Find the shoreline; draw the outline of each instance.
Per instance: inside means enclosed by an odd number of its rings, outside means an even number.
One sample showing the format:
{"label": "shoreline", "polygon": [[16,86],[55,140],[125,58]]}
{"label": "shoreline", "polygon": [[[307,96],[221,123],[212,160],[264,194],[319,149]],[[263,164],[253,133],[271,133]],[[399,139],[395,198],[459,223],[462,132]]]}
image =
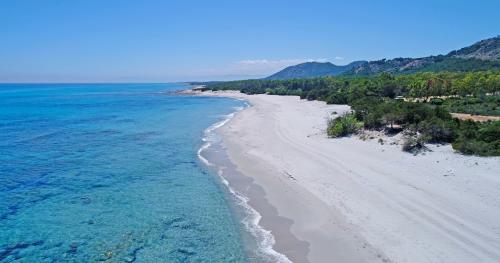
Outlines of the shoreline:
{"label": "shoreline", "polygon": [[[362,141],[357,138],[327,139],[324,133],[326,118],[332,111],[341,112],[347,110],[343,105],[329,105],[316,101],[302,101],[295,97],[287,97],[263,95],[246,95],[235,92],[219,92],[203,93],[195,91],[190,93],[212,96],[221,96],[247,100],[253,105],[240,112],[218,131],[222,136],[225,149],[231,161],[241,174],[249,178],[264,190],[257,193],[247,193],[252,206],[262,215],[261,226],[272,231],[276,239],[275,250],[284,254],[295,262],[330,262],[334,260],[341,262],[468,262],[472,261],[492,262],[500,256],[495,249],[500,243],[500,212],[490,213],[500,210],[500,180],[494,173],[500,169],[499,158],[466,156],[454,153],[449,145],[431,147],[433,151],[420,156],[415,156],[402,152],[399,146],[387,144],[381,145],[374,140]],[[291,238],[283,235],[283,223],[279,224],[270,212],[262,208],[256,200],[259,196],[268,201],[279,217],[287,219],[289,231],[301,245],[299,249],[288,243]],[[298,254],[306,253],[306,259],[297,259]]]}
{"label": "shoreline", "polygon": [[[224,153],[210,153],[218,157],[207,157],[210,161],[200,156],[205,165],[224,154],[230,163],[222,165],[224,174],[219,174],[230,192],[234,191],[248,199],[247,203],[260,217],[256,223],[258,227],[270,234],[273,240],[269,247],[275,251],[270,254],[278,253],[284,255],[285,259],[276,261],[268,259],[268,262],[331,262],[331,246],[335,248],[337,256],[336,260],[343,262],[363,262],[368,261],[373,262],[379,260],[381,255],[373,250],[366,242],[362,242],[359,236],[342,234],[347,230],[341,223],[343,219],[339,213],[314,196],[300,188],[285,184],[288,188],[278,193],[274,191],[284,185],[281,178],[276,179],[272,176],[267,176],[272,168],[260,163],[259,167],[251,165],[246,167],[240,161],[235,153],[245,151],[239,148],[237,144],[231,144],[225,139],[227,135],[225,130],[230,122],[239,115],[253,106],[247,97],[236,92],[202,92],[194,90],[186,90],[179,93],[189,95],[227,97],[246,101],[248,105],[242,110],[237,110],[228,118],[222,121],[223,124],[211,130],[221,136],[223,141],[219,150]],[[293,199],[298,190],[302,193],[287,210],[293,214],[281,215],[282,205],[287,202],[282,197]],[[310,226],[308,222],[313,222],[318,218],[323,218],[322,222],[314,226],[315,231],[310,231]],[[311,259],[311,242],[298,239],[297,235],[306,237],[313,243],[314,253]],[[297,203],[301,203],[301,207],[309,209],[307,211],[297,211],[293,206]],[[297,230],[292,230],[292,225],[297,225],[297,221],[305,227]],[[263,177],[256,178],[253,174],[263,174]],[[278,201],[275,194],[282,195]],[[327,231],[329,235],[324,235],[323,231]],[[260,181],[267,177],[268,181]],[[363,248],[367,251],[359,251]],[[280,204],[276,208],[275,204]]]}
{"label": "shoreline", "polygon": [[[335,261],[342,262],[382,262],[383,255],[371,247],[357,233],[351,232],[345,220],[335,208],[329,206],[324,202],[296,183],[290,182],[295,180],[291,174],[276,169],[272,163],[265,163],[246,154],[247,148],[238,142],[238,137],[231,136],[231,124],[246,111],[240,111],[224,126],[220,127],[218,133],[222,135],[224,148],[232,164],[237,167],[238,174],[232,178],[225,178],[232,182],[238,184],[243,194],[249,198],[249,204],[261,214],[262,218],[259,224],[265,229],[269,229],[275,238],[274,250],[285,255],[293,262],[331,262],[333,256]],[[247,100],[250,106],[244,110],[253,110],[252,101],[248,97],[237,92],[215,92],[210,94],[203,92],[194,91],[197,95],[221,96]],[[343,106],[341,110],[346,110]]]}
{"label": "shoreline", "polygon": [[[222,144],[221,137],[222,136],[218,130],[226,124],[238,113],[250,106],[246,100],[244,100],[247,105],[227,115],[222,120],[211,125],[204,132],[203,143],[197,153],[199,160],[220,179],[221,185],[228,194],[235,213],[235,217],[244,225],[243,233],[244,244],[247,244],[246,250],[251,262],[288,263],[293,262],[284,254],[279,252],[274,249],[275,241],[274,235],[260,224],[262,216],[254,207],[256,202],[258,203],[259,211],[265,210],[264,214],[269,215],[273,214],[277,217],[275,210],[265,198],[258,198],[258,196],[252,194],[252,198],[246,197],[249,195],[248,190],[255,193],[262,193],[262,187],[253,183],[251,177],[248,177],[239,172],[229,159],[225,148]],[[307,246],[302,247],[297,246],[300,256],[296,257],[297,262],[306,262]],[[289,240],[295,240],[299,242],[289,231],[289,229],[283,229],[279,234]],[[287,223],[287,219],[283,218],[280,223]]]}

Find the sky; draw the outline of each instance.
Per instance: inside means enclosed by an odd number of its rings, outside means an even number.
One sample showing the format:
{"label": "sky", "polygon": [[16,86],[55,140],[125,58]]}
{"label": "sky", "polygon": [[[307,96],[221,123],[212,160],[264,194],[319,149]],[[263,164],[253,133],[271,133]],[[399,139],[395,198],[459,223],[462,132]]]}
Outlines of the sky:
{"label": "sky", "polygon": [[417,57],[442,54],[500,34],[500,0],[465,1],[459,0],[378,1],[368,0],[337,1],[333,0],[283,1],[262,0],[240,1],[223,1],[87,0],[14,0],[0,0],[0,82],[164,82],[243,79],[267,76],[287,66],[309,61],[327,61],[341,65],[358,60],[373,60],[398,57]]}

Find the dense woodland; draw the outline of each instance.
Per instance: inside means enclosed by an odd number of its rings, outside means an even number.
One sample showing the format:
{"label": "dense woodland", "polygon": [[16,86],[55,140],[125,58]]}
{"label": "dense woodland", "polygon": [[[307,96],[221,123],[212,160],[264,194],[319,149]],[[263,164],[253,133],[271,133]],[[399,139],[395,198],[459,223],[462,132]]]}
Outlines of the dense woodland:
{"label": "dense woodland", "polygon": [[347,104],[352,107],[353,113],[331,120],[328,129],[328,134],[333,137],[344,136],[357,132],[360,128],[382,130],[389,132],[404,132],[406,140],[403,150],[414,152],[425,149],[425,143],[452,143],[453,148],[465,154],[473,154],[485,156],[500,156],[500,121],[482,123],[467,121],[460,121],[451,117],[450,112],[459,112],[489,115],[500,115],[500,71],[479,71],[465,73],[442,72],[438,73],[429,72],[395,76],[386,73],[371,77],[328,77],[308,79],[276,80],[250,80],[210,83],[206,85],[205,90],[237,90],[249,94],[296,95],[309,100],[321,100],[331,104]]}
{"label": "dense woodland", "polygon": [[347,103],[360,96],[376,96],[393,98],[397,96],[416,97],[443,96],[456,95],[463,96],[500,92],[500,71],[481,71],[464,73],[444,72],[438,73],[428,72],[395,76],[385,73],[372,77],[353,77],[345,76],[302,79],[280,80],[247,80],[209,83],[205,88],[214,90],[235,89],[248,94],[255,94],[266,93],[280,95],[298,95],[302,98],[325,101],[329,103]]}

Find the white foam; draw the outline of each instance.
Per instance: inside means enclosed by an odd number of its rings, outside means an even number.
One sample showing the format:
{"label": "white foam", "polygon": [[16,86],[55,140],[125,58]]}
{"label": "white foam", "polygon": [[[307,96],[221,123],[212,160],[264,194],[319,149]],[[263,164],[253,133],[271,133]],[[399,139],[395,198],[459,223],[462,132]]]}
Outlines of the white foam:
{"label": "white foam", "polygon": [[[259,223],[262,217],[255,209],[248,204],[249,198],[233,189],[223,175],[223,171],[219,168],[218,174],[223,184],[224,184],[235,199],[238,205],[243,208],[243,210],[246,216],[242,219],[242,223],[247,231],[256,239],[258,243],[257,252],[258,256],[263,258],[270,262],[291,263],[291,261],[284,255],[273,249],[275,243],[275,239],[271,232],[263,228]],[[214,132],[217,129],[223,126],[234,117],[235,114],[250,105],[244,100],[245,102],[245,107],[235,107],[235,112],[232,113],[225,116],[223,120],[212,125],[204,131],[204,136],[202,139],[205,143],[200,148],[197,153],[200,160],[207,166],[212,166],[215,165],[202,156],[202,152],[209,148],[213,143],[217,142],[217,138]]]}
{"label": "white foam", "polygon": [[205,142],[200,148],[197,153],[198,157],[204,164],[208,166],[212,166],[212,162],[211,164],[207,159],[203,157],[201,153],[206,149],[210,147],[211,145],[211,143],[209,142]]}
{"label": "white foam", "polygon": [[291,263],[291,261],[284,255],[280,253],[273,249],[275,242],[274,237],[271,232],[263,228],[259,223],[262,217],[255,209],[248,204],[249,198],[231,188],[229,182],[224,178],[222,169],[217,172],[223,183],[228,189],[231,194],[235,197],[237,201],[237,205],[243,208],[246,215],[242,220],[243,226],[244,224],[246,230],[258,241],[258,256],[265,258],[268,262]]}
{"label": "white foam", "polygon": [[[204,136],[202,139],[205,143],[200,147],[197,153],[198,157],[205,165],[209,166],[213,166],[213,164],[208,161],[202,154],[204,150],[205,150],[211,146],[214,141],[215,143],[217,139],[216,138],[214,133],[212,132],[226,124],[230,119],[234,117],[235,112],[225,116],[225,118],[221,121],[213,124],[207,128],[204,132]],[[240,109],[236,111],[239,111],[243,109],[243,108]]]}

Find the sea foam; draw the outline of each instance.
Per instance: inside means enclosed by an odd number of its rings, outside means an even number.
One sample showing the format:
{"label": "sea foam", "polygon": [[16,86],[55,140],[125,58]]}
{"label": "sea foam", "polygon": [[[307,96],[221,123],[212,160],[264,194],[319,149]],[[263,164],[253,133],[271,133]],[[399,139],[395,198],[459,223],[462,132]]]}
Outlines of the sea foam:
{"label": "sea foam", "polygon": [[[225,177],[225,169],[222,167],[217,167],[217,174],[224,186],[225,186],[236,202],[236,205],[243,210],[244,216],[241,220],[241,223],[246,231],[257,241],[257,247],[256,256],[261,260],[268,262],[272,262],[287,263],[291,262],[285,255],[280,253],[273,249],[276,240],[270,231],[265,229],[259,224],[262,217],[260,213],[249,204],[249,198],[243,194],[237,191],[233,188]],[[198,157],[204,164],[211,167],[216,165],[203,156],[203,152],[209,149],[213,145],[221,143],[221,137],[220,139],[215,131],[226,124],[239,112],[250,106],[247,101],[239,99],[245,102],[245,107],[234,107],[235,112],[223,116],[223,120],[213,124],[204,131],[203,144],[198,151]]]}

